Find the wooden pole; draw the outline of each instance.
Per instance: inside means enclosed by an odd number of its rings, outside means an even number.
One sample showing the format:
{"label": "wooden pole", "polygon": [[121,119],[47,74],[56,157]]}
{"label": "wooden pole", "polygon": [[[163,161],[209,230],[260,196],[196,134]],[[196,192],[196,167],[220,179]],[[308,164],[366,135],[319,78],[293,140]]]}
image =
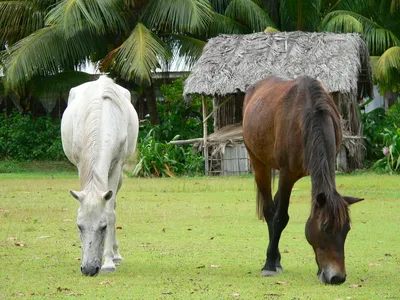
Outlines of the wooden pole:
{"label": "wooden pole", "polygon": [[205,175],[207,176],[209,172],[208,152],[208,147],[207,140],[208,136],[207,127],[207,109],[206,100],[204,95],[202,95],[202,103],[203,123],[203,140],[204,151],[203,151],[205,162]]}
{"label": "wooden pole", "polygon": [[184,144],[188,144],[186,143],[192,144],[197,143],[205,140],[203,139],[205,138],[193,138],[195,139],[182,140],[178,140],[170,141],[169,144],[177,145]]}

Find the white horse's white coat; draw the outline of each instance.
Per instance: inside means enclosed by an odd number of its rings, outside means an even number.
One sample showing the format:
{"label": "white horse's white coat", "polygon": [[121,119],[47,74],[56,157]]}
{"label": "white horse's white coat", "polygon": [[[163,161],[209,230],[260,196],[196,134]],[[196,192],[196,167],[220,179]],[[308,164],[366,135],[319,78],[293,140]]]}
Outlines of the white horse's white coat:
{"label": "white horse's white coat", "polygon": [[[70,161],[78,168],[81,187],[79,192],[70,191],[71,195],[81,203],[78,212],[77,224],[80,230],[82,245],[82,264],[81,269],[83,274],[92,276],[97,274],[101,268],[104,273],[115,271],[115,262],[122,260],[118,250],[115,226],[116,217],[115,210],[117,193],[122,183],[122,167],[135,152],[139,125],[137,114],[131,103],[130,91],[116,84],[109,78],[102,76],[96,81],[86,83],[71,89],[68,101],[68,105],[62,117],[61,132],[64,152]],[[101,267],[103,252],[105,264]]]}

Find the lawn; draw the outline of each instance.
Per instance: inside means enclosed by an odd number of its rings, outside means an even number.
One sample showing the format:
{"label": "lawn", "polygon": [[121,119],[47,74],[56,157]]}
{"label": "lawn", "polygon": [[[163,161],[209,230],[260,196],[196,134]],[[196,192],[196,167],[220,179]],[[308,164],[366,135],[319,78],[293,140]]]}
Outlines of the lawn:
{"label": "lawn", "polygon": [[369,174],[337,175],[337,185],[340,193],[367,199],[351,207],[352,227],[346,242],[346,255],[347,281],[339,286],[324,285],[316,277],[317,268],[312,250],[304,236],[304,226],[310,210],[310,178],[304,178],[296,184],[291,199],[289,224],[283,233],[280,245],[284,273],[272,278],[260,278],[260,269],[264,262],[267,242],[267,227],[255,217],[255,189],[252,177],[219,177],[146,179],[126,178],[120,191],[117,212],[117,231],[124,261],[113,274],[101,274],[96,277],[84,277],[80,272],[80,241],[75,222],[78,203],[68,193],[68,189],[79,189],[76,172],[61,172],[47,171],[38,173],[18,173],[0,174],[0,255],[2,263],[0,271],[0,298],[20,297],[39,298],[46,297],[92,299],[312,299],[398,299],[400,295],[400,237],[399,176]]}

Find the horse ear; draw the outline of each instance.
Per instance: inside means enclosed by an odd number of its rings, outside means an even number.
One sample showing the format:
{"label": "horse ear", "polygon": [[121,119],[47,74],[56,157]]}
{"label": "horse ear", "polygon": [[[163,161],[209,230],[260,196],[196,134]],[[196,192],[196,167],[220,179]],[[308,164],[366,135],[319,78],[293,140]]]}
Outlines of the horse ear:
{"label": "horse ear", "polygon": [[365,199],[363,198],[358,198],[347,196],[342,196],[343,199],[350,205],[361,201]]}
{"label": "horse ear", "polygon": [[108,190],[107,192],[103,194],[103,199],[107,201],[111,199],[113,195],[113,194],[112,190]]}
{"label": "horse ear", "polygon": [[323,207],[326,203],[327,199],[325,194],[323,193],[321,193],[317,195],[316,200],[319,206],[319,207]]}
{"label": "horse ear", "polygon": [[70,194],[77,200],[80,202],[82,202],[83,198],[83,193],[81,192],[74,191],[70,190]]}

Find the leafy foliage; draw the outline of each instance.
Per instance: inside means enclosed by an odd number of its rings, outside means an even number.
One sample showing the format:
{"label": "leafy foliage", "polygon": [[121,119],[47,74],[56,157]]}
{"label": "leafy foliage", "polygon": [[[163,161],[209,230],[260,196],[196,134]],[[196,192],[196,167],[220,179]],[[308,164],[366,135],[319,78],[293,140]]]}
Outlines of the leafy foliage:
{"label": "leafy foliage", "polygon": [[127,29],[128,27],[126,17],[123,12],[125,8],[122,1],[108,0],[96,1],[98,0],[63,0],[58,3],[49,13],[46,19],[47,25],[57,24],[62,27],[63,32],[64,32],[67,38],[75,35],[84,28],[88,27],[91,32],[101,34],[109,32],[118,33]]}
{"label": "leafy foliage", "polygon": [[367,164],[373,164],[373,169],[379,171],[383,171],[391,173],[398,172],[400,163],[400,130],[398,126],[400,123],[400,102],[391,106],[389,110],[386,113],[383,108],[379,108],[367,113],[360,114],[364,125],[364,136],[366,144],[367,154]]}
{"label": "leafy foliage", "polygon": [[4,114],[0,114],[0,159],[32,160],[58,160],[65,159],[62,147],[60,131],[60,121],[56,121],[52,120],[48,117],[41,117],[36,119],[32,119],[30,114],[23,115],[18,113],[14,113],[7,116]]}
{"label": "leafy foliage", "polygon": [[[155,132],[152,128],[144,138],[139,138],[139,161],[132,175],[134,176],[153,177],[160,177],[167,176],[174,177],[177,175],[196,175],[204,173],[204,164],[203,157],[193,151],[190,147],[178,146],[173,145],[166,142],[160,142],[156,140]],[[178,135],[174,138],[177,139]]]}
{"label": "leafy foliage", "polygon": [[[133,174],[136,176],[166,176],[202,174],[204,170],[204,160],[200,153],[194,152],[191,145],[176,145],[169,144],[170,141],[178,139],[185,139],[201,137],[203,128],[200,97],[194,97],[190,102],[186,102],[183,98],[183,79],[178,79],[170,84],[161,86],[163,98],[158,105],[158,111],[160,118],[160,124],[155,126],[148,121],[143,122],[139,131],[139,162]],[[212,121],[210,117],[208,124],[208,128],[212,129]],[[209,98],[208,106],[211,105]]]}
{"label": "leafy foliage", "polygon": [[377,62],[376,67],[376,72],[375,76],[379,84],[380,88],[380,92],[383,93],[389,89],[396,92],[396,91],[400,90],[400,46],[396,46],[389,49],[381,56]]}
{"label": "leafy foliage", "polygon": [[384,127],[384,132],[381,134],[383,138],[383,144],[386,146],[382,150],[384,157],[378,160],[374,165],[374,169],[383,170],[391,174],[399,172],[400,160],[400,128],[394,125],[394,129],[390,130]]}
{"label": "leafy foliage", "polygon": [[130,35],[118,49],[118,52],[114,52],[105,59],[109,60],[115,56],[115,68],[123,78],[140,79],[144,82],[151,83],[151,77],[152,71],[156,69],[159,65],[159,58],[167,58],[168,54],[164,47],[163,42],[151,31],[142,23],[138,23]]}
{"label": "leafy foliage", "polygon": [[[149,121],[146,121],[142,123],[139,133],[142,138],[146,136],[150,130],[153,130],[155,138],[159,141],[165,142],[169,142],[178,135],[180,139],[187,139],[201,137],[203,133],[201,97],[195,96],[189,101],[185,101],[182,95],[183,93],[183,78],[176,80],[170,84],[162,85],[161,88],[163,98],[159,99],[157,107],[160,118],[160,125],[151,125]],[[211,132],[212,128],[212,119],[209,117],[208,124],[208,131]],[[209,107],[212,107],[211,100],[207,99]]]}

